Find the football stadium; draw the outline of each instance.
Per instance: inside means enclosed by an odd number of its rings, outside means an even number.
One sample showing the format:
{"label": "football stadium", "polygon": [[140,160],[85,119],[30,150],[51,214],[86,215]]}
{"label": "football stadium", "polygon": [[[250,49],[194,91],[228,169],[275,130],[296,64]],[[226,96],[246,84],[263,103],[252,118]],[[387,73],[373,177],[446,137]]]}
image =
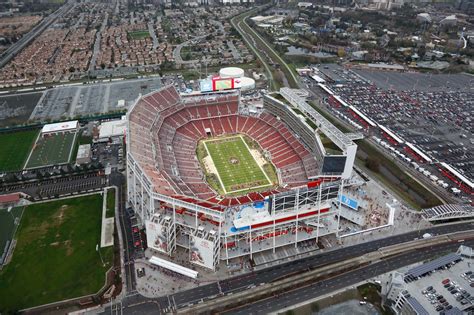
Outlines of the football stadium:
{"label": "football stadium", "polygon": [[[241,97],[239,90],[230,90],[180,95],[172,85],[143,96],[137,100],[128,113],[127,144],[127,172],[128,184],[127,199],[140,222],[146,229],[148,248],[171,258],[179,246],[189,252],[189,262],[214,270],[220,261],[246,256],[284,246],[296,246],[301,242],[338,232],[338,213],[340,205],[337,197],[341,192],[352,171],[357,147],[351,139],[336,128],[309,105],[294,89],[282,88],[279,93],[266,94],[262,104],[254,104]],[[339,150],[327,150],[322,140],[331,142]],[[304,113],[314,124],[314,130],[299,113]]]}

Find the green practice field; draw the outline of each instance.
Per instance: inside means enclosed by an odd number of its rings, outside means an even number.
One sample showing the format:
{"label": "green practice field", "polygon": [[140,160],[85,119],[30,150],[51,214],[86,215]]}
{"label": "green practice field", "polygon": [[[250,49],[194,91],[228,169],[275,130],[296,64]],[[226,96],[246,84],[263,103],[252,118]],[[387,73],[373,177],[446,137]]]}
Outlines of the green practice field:
{"label": "green practice field", "polygon": [[37,136],[39,131],[37,130],[27,130],[23,131],[8,133],[0,133],[0,171],[10,171],[21,170],[27,158],[30,151],[31,147]]}
{"label": "green practice field", "polygon": [[259,188],[273,185],[261,167],[259,166],[250,152],[245,140],[240,136],[234,137],[204,141],[206,149],[212,159],[217,170],[220,184],[225,194],[249,190],[255,188]]}
{"label": "green practice field", "polygon": [[24,207],[15,207],[9,212],[5,209],[0,209],[0,253],[2,253],[6,246],[7,242],[12,240],[15,230],[16,226],[15,221],[19,222],[21,216],[23,211]]}
{"label": "green practice field", "polygon": [[44,166],[68,163],[70,159],[71,152],[74,146],[75,139],[77,133],[71,133],[60,133],[49,135],[45,137],[40,137],[33,146],[31,154],[26,164],[26,169],[35,168]]}
{"label": "green practice field", "polygon": [[21,309],[95,293],[105,284],[105,273],[111,266],[113,259],[113,247],[102,248],[101,253],[105,263],[105,268],[102,264],[99,254],[96,250],[96,245],[100,243],[102,208],[103,197],[99,194],[55,201],[27,206],[24,213],[15,237],[17,241],[11,262],[0,271],[0,313],[12,313]]}
{"label": "green practice field", "polygon": [[142,39],[150,37],[149,31],[147,30],[139,30],[141,31],[136,31],[128,32],[128,35],[130,39]]}

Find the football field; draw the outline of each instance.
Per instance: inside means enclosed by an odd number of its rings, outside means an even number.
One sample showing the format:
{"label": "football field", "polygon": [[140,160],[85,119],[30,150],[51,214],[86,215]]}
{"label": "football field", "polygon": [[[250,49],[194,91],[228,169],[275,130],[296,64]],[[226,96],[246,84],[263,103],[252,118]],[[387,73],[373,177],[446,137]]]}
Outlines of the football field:
{"label": "football field", "polygon": [[240,192],[252,189],[264,187],[273,185],[262,167],[261,168],[252,155],[248,146],[242,136],[235,136],[227,138],[204,141],[205,148],[212,159],[217,171],[220,184],[226,194]]}
{"label": "football field", "polygon": [[41,167],[51,165],[64,164],[69,162],[74,145],[77,133],[65,132],[67,133],[60,133],[49,135],[45,137],[39,137],[33,147],[25,167],[27,169]]}
{"label": "football field", "polygon": [[21,170],[26,160],[31,149],[32,145],[36,139],[39,131],[36,129],[32,130],[28,130],[15,132],[5,133],[0,134],[0,171],[14,171]]}

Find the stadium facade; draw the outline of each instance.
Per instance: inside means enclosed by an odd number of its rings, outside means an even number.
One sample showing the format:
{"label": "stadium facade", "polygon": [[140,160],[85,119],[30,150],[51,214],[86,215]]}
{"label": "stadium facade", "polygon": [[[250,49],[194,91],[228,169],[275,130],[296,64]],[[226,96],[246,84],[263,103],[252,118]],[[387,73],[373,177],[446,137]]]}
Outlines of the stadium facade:
{"label": "stadium facade", "polygon": [[[282,89],[279,94],[265,95],[263,106],[256,106],[242,101],[239,90],[180,95],[171,85],[139,98],[128,113],[127,144],[127,170],[128,190],[127,200],[146,229],[148,247],[165,255],[173,256],[178,246],[188,249],[190,262],[214,270],[220,261],[250,255],[288,245],[297,246],[301,241],[318,240],[321,236],[338,232],[338,195],[342,194],[343,185],[351,174],[357,146],[348,138],[314,110],[295,90]],[[278,184],[266,191],[250,192],[243,195],[221,196],[209,186],[196,154],[198,140],[232,134],[243,134],[257,142],[264,154],[277,170]],[[327,151],[323,142],[330,140],[338,149]],[[317,128],[313,129],[298,112],[304,112]]]}

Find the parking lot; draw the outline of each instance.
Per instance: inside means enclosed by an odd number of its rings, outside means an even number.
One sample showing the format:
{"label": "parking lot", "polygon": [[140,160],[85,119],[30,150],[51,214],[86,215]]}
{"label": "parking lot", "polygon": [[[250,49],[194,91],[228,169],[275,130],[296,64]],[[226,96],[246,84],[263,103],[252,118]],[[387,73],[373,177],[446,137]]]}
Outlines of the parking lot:
{"label": "parking lot", "polygon": [[[474,278],[469,280],[469,276],[472,275],[471,259],[466,259],[454,264],[451,264],[445,267],[435,271],[419,280],[407,283],[407,289],[430,314],[436,312],[445,311],[456,308],[462,310],[474,305],[474,287],[470,286],[474,282]],[[466,278],[465,272],[471,272]]]}
{"label": "parking lot", "polygon": [[442,74],[420,73],[410,72],[412,73],[403,73],[391,71],[383,71],[361,70],[358,69],[353,71],[365,79],[374,84],[379,88],[387,90],[395,89],[394,90],[402,91],[413,90],[427,92],[454,91],[452,90],[463,91],[474,91],[474,77],[467,74]]}
{"label": "parking lot", "polygon": [[0,127],[10,126],[12,125],[24,123],[30,116],[37,103],[41,97],[42,93],[36,92],[34,93],[26,93],[0,96]]}
{"label": "parking lot", "polygon": [[[447,163],[456,169],[464,176],[472,180],[474,176],[474,147],[472,111],[474,107],[474,93],[472,76],[462,74],[442,75],[415,73],[408,72],[404,73],[383,71],[351,70],[335,65],[319,67],[321,75],[327,79],[326,85],[345,103],[326,95],[328,105],[331,110],[360,130],[370,130],[371,135],[385,142],[389,154],[400,156],[402,161],[421,163],[420,156],[404,145],[409,142],[436,161]],[[374,122],[388,129],[405,143],[400,143],[380,128],[373,128],[357,113],[345,104],[353,106]],[[444,176],[439,173],[438,165],[426,166],[430,174],[437,173],[432,180],[443,187],[438,181]],[[437,88],[443,81],[452,86],[448,89]],[[449,187],[457,187],[454,182],[448,182]]]}
{"label": "parking lot", "polygon": [[116,139],[112,142],[103,143],[93,143],[91,148],[92,152],[92,156],[91,159],[93,163],[98,163],[100,162],[102,166],[106,167],[110,167],[112,169],[122,171],[125,169],[124,158],[124,154],[123,143],[121,139]]}
{"label": "parking lot", "polygon": [[97,177],[76,178],[72,179],[68,178],[58,178],[55,182],[48,184],[41,184],[38,194],[40,196],[55,196],[64,194],[85,192],[99,189],[105,186],[106,182],[106,178],[102,176],[95,176]]}
{"label": "parking lot", "polygon": [[44,96],[31,115],[30,119],[44,120],[45,119],[59,119],[67,117],[73,117],[104,113],[117,110],[124,110],[131,106],[140,94],[145,94],[158,89],[161,87],[161,79],[157,77],[142,79],[130,80],[78,85],[52,88],[46,91]]}
{"label": "parking lot", "polygon": [[6,185],[4,184],[0,186],[0,193],[17,192],[23,192],[29,195],[35,199],[39,199],[52,197],[60,195],[83,193],[89,191],[94,191],[102,189],[106,184],[106,178],[98,174],[98,172],[93,172],[87,174],[75,175],[49,179],[42,179],[31,181],[24,183],[10,184]]}

